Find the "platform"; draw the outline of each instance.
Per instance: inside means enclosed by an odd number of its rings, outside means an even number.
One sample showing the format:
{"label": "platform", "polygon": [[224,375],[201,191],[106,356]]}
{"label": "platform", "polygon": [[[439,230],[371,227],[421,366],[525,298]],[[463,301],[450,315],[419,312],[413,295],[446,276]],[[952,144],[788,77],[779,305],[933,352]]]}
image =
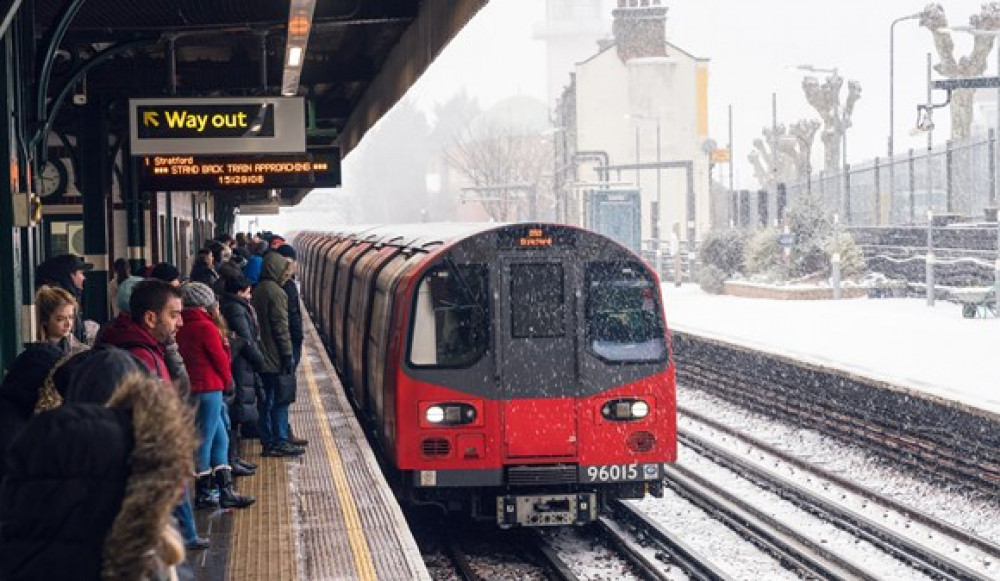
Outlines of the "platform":
{"label": "platform", "polygon": [[408,581],[430,579],[414,539],[343,392],[339,379],[304,308],[305,345],[298,373],[297,401],[290,408],[290,422],[297,435],[311,441],[305,455],[294,459],[261,457],[258,440],[243,440],[242,457],[259,465],[257,475],[236,480],[238,491],[257,497],[256,505],[242,510],[195,511],[200,535],[209,534],[212,548],[189,555],[199,581],[224,581],[389,580]]}

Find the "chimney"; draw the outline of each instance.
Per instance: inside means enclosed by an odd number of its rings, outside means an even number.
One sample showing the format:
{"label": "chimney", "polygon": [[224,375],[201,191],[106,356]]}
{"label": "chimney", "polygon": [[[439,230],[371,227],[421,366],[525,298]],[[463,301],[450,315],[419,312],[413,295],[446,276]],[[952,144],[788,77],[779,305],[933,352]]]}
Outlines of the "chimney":
{"label": "chimney", "polygon": [[661,0],[618,0],[617,7],[613,11],[613,33],[620,59],[624,62],[636,58],[666,56],[665,39],[665,25],[667,8],[661,5]]}

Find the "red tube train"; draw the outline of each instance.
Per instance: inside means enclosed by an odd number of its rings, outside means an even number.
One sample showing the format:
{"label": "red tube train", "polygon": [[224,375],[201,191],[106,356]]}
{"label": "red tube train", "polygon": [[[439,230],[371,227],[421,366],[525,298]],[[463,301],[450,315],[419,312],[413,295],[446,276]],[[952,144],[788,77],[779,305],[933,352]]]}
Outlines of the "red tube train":
{"label": "red tube train", "polygon": [[638,256],[605,236],[564,225],[532,224],[429,224],[350,228],[328,233],[305,232],[297,235],[304,298],[349,396],[389,464],[388,476],[403,502],[440,504],[445,510],[496,520],[501,527],[591,523],[607,500],[662,494],[662,466],[676,460],[675,370],[663,312],[658,278]]}

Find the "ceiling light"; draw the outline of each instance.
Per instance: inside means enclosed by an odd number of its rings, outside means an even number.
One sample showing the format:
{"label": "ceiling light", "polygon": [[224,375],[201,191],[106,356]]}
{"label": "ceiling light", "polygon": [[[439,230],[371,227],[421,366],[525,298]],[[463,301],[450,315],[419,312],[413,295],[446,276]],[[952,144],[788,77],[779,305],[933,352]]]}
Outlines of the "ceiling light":
{"label": "ceiling light", "polygon": [[302,47],[294,46],[289,48],[288,52],[288,56],[287,65],[290,67],[297,67],[301,65],[303,51]]}

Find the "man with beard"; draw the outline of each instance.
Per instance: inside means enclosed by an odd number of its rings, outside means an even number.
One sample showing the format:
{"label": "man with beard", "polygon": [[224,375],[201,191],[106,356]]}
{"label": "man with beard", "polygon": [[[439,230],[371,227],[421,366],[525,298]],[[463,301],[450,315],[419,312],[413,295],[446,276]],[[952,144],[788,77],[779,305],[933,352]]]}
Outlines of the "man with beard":
{"label": "man with beard", "polygon": [[164,345],[173,342],[178,328],[182,325],[182,299],[180,291],[169,283],[156,279],[149,279],[136,284],[129,301],[129,316],[114,319],[101,333],[100,342],[128,350],[145,364],[150,371],[168,384],[171,380],[167,365],[164,359]]}

